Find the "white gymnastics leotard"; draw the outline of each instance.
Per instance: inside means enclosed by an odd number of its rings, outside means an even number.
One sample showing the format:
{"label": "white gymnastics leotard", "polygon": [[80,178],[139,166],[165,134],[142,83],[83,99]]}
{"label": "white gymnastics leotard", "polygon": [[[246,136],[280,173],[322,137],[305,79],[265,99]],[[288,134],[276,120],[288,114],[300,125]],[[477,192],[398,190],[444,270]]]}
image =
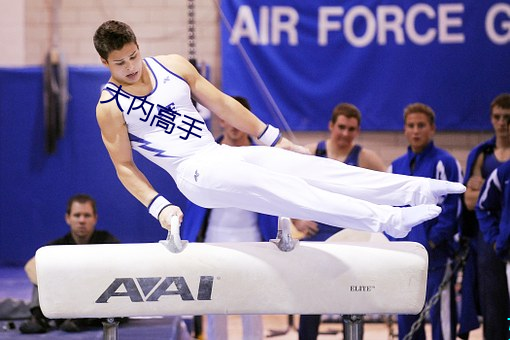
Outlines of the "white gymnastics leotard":
{"label": "white gymnastics leotard", "polygon": [[[257,146],[233,147],[217,144],[191,101],[190,87],[183,78],[169,70],[155,58],[146,58],[145,62],[154,76],[155,84],[153,91],[145,97],[138,97],[126,92],[111,82],[104,88],[113,96],[101,103],[115,100],[126,121],[132,148],[167,171],[172,176],[181,192],[194,203],[207,208],[235,207],[270,215],[312,220],[336,226],[368,231],[380,232],[385,231],[397,237],[405,236],[409,230],[402,231],[405,217],[402,211],[418,207],[402,208],[396,206],[427,204],[435,204],[437,200],[432,189],[431,179],[384,173],[347,165],[331,159],[302,154],[275,147]],[[438,210],[424,214],[421,210],[422,218],[415,225],[438,215]],[[411,215],[417,215],[417,209]]]}

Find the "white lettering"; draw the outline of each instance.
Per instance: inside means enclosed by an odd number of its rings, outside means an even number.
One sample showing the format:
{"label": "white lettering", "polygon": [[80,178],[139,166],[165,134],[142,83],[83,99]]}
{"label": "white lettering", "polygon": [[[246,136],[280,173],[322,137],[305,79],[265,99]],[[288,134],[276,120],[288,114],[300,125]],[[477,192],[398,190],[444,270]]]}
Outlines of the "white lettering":
{"label": "white lettering", "polygon": [[298,35],[297,31],[296,26],[299,20],[299,15],[295,9],[291,7],[285,6],[274,6],[272,12],[271,43],[274,45],[280,45],[281,40],[280,39],[283,32],[286,32],[288,36],[288,41],[290,46],[298,45]]}
{"label": "white lettering", "polygon": [[250,7],[245,5],[239,7],[235,21],[232,30],[231,35],[229,40],[230,44],[238,44],[241,38],[248,38],[251,44],[258,44],[258,36],[256,24]]}
{"label": "white lettering", "polygon": [[[374,39],[376,31],[376,21],[371,11],[365,6],[355,6],[347,12],[345,17],[344,24],[344,28],[346,40],[352,45],[356,47],[364,47],[370,44]],[[354,22],[358,17],[362,17],[365,21],[366,27],[364,34],[357,36],[354,31]]]}
{"label": "white lettering", "polygon": [[[396,6],[380,6],[377,10],[377,27],[378,25],[377,38],[378,44],[383,45],[387,45],[387,36],[388,32],[393,32],[395,38],[395,42],[399,45],[403,45],[405,42],[403,27],[404,15],[403,11],[400,7]],[[393,18],[393,20],[389,19]]]}
{"label": "white lettering", "polygon": [[328,44],[328,33],[331,31],[340,31],[341,27],[341,23],[338,21],[330,21],[330,16],[342,16],[344,13],[344,9],[341,7],[331,7],[319,7],[318,33],[318,42],[319,46],[324,46]]}
{"label": "white lettering", "polygon": [[269,43],[269,8],[266,6],[262,6],[259,11],[259,44],[262,45],[268,45]]}
{"label": "white lettering", "polygon": [[[493,4],[489,10],[486,15],[485,22],[485,30],[488,37],[493,43],[498,45],[502,45],[506,44],[510,42],[510,4],[504,3]],[[507,17],[502,20],[500,28],[503,34],[500,34],[496,29],[496,17],[499,15],[504,15]]]}
{"label": "white lettering", "polygon": [[[358,5],[346,10],[342,7],[331,6],[319,7],[318,18],[318,46],[326,46],[329,41],[329,33],[337,31],[344,34],[346,42],[357,47],[365,47],[377,40],[377,45],[387,45],[392,36],[397,45],[404,45],[407,39],[412,43],[418,45],[426,45],[436,41],[442,44],[457,44],[465,42],[465,36],[462,31],[463,25],[462,15],[466,9],[463,3],[456,3],[440,4],[435,8],[426,3],[415,3],[405,13],[401,6],[393,5],[381,5],[374,8]],[[499,36],[494,27],[495,16],[503,12],[510,16],[510,5],[505,7],[497,7],[487,16],[486,23],[488,34],[498,40],[508,41],[510,32],[510,21],[506,21],[501,25],[505,30],[505,36]]]}
{"label": "white lettering", "polygon": [[443,4],[439,5],[438,13],[439,35],[439,42],[444,44],[465,43],[465,37],[463,33],[449,33],[449,28],[462,28],[463,23],[462,18],[458,17],[450,17],[450,14],[462,14],[464,11],[464,5],[460,3],[456,4]]}
{"label": "white lettering", "polygon": [[298,38],[297,26],[299,19],[299,14],[294,8],[286,6],[274,6],[276,7],[261,6],[259,10],[259,21],[258,32],[252,10],[248,5],[243,5],[239,7],[229,40],[230,44],[237,44],[243,38],[247,38],[252,45],[267,45],[270,43],[273,45],[280,45],[282,35],[287,33],[289,45],[298,45]]}
{"label": "white lettering", "polygon": [[423,14],[430,19],[435,19],[435,11],[430,5],[426,4],[417,4],[412,6],[411,6],[407,13],[405,23],[405,27],[407,35],[412,42],[418,45],[425,45],[430,43],[434,40],[436,36],[437,30],[433,28],[429,28],[425,33],[420,35],[416,30],[415,25],[416,19],[418,15]]}

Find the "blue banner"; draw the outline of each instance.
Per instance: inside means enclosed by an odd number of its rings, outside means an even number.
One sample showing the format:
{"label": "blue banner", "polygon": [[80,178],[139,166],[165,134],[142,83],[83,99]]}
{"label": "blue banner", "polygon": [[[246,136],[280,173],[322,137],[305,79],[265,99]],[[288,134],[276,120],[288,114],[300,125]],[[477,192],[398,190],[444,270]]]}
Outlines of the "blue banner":
{"label": "blue banner", "polygon": [[414,102],[424,102],[436,111],[438,129],[454,131],[490,130],[489,108],[491,100],[498,94],[510,91],[510,2],[506,1],[385,1],[342,1],[328,0],[314,1],[292,0],[222,0],[221,4],[222,26],[222,89],[230,95],[242,95],[248,98],[255,114],[265,121],[285,129],[298,130],[325,130],[333,108],[339,102],[350,102],[359,107],[363,115],[362,126],[364,130],[401,130],[403,126],[402,112],[405,106]]}

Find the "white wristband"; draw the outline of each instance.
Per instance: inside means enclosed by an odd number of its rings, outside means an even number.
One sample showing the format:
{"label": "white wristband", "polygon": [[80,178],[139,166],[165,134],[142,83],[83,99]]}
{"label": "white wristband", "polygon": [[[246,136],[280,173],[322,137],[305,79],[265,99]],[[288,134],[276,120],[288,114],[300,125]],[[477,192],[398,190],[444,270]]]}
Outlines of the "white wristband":
{"label": "white wristband", "polygon": [[159,220],[159,215],[163,209],[167,207],[168,206],[172,205],[168,200],[159,194],[152,200],[153,201],[149,204],[148,209],[150,214],[154,217]]}
{"label": "white wristband", "polygon": [[278,143],[282,136],[279,129],[274,127],[273,126],[268,124],[266,128],[258,138],[259,141],[263,144],[267,146],[274,146]]}

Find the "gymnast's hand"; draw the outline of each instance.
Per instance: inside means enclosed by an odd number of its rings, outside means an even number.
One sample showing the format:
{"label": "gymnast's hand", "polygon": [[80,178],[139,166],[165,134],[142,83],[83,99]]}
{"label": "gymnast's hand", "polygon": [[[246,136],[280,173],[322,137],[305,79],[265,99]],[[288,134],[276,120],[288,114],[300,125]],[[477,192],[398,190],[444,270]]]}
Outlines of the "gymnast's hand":
{"label": "gymnast's hand", "polygon": [[175,205],[168,205],[168,206],[164,208],[161,212],[159,216],[159,220],[162,227],[170,231],[171,227],[171,218],[174,216],[178,216],[179,220],[179,223],[182,223],[183,217],[183,213],[179,207]]}
{"label": "gymnast's hand", "polygon": [[276,147],[280,147],[280,148],[304,154],[310,154],[309,150],[303,146],[296,144],[292,143],[291,141],[284,137],[282,137],[278,143],[277,142]]}

